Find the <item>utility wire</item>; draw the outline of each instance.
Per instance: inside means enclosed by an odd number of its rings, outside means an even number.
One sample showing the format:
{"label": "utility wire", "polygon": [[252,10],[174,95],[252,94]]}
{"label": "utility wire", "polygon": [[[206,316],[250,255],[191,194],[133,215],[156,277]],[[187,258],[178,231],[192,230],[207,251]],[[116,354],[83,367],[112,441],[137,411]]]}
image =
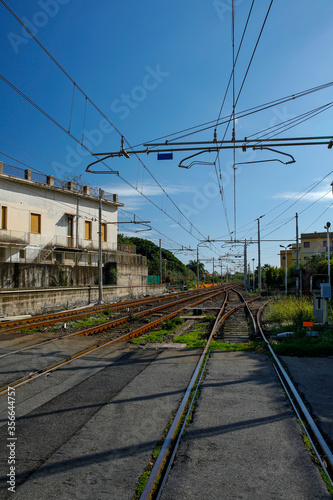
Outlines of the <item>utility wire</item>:
{"label": "utility wire", "polygon": [[[16,92],[39,111],[47,118],[59,128],[68,135],[85,149],[92,154],[92,151],[88,147],[83,144],[70,132],[65,129],[62,125],[39,106],[2,75],[0,75],[0,78]],[[160,207],[152,200],[141,192],[132,184],[124,178],[117,172],[113,170],[103,161],[102,162],[112,173],[117,174],[120,179],[143,196],[145,199],[168,217],[174,222],[196,239],[197,239],[199,242],[200,238],[196,236],[172,216],[166,212],[162,211]],[[185,219],[189,222],[190,226],[194,228],[200,236],[204,239],[206,238],[188,219],[182,212],[178,209]],[[167,194],[165,190],[161,187],[163,191],[168,197],[172,201],[170,197]],[[139,157],[139,161],[144,165],[140,158]]]}
{"label": "utility wire", "polygon": [[[329,82],[324,84],[301,91],[297,93],[288,95],[281,98],[270,101],[266,103],[249,108],[237,113],[236,114],[236,120],[240,119],[285,103],[329,88],[333,86],[333,82]],[[174,138],[168,141],[170,145],[174,141],[211,129],[221,125],[227,124],[230,120],[230,115],[221,118],[217,123],[215,119],[196,126],[187,128],[177,132],[166,135],[138,144],[133,147],[138,147],[143,145],[160,141],[175,136]],[[187,135],[186,132],[190,132]]]}
{"label": "utility wire", "polygon": [[316,218],[304,231],[305,232],[312,226],[333,206],[333,202]]}
{"label": "utility wire", "polygon": [[[114,129],[120,136],[124,136],[119,130],[86,93],[83,90],[74,80],[63,67],[52,55],[8,5],[4,0],[0,0],[1,2],[22,26],[32,37],[41,48],[74,85],[73,96],[74,99],[74,91],[76,87],[86,99]],[[200,236],[205,237],[192,223],[180,209],[153,175],[140,158],[136,155],[140,162],[150,175],[181,215]],[[14,86],[7,80],[1,76],[3,80],[14,89],[23,97],[36,107],[42,113],[65,132],[73,138],[73,136],[70,131],[70,124],[69,125],[69,129],[67,130],[37,105]],[[196,236],[178,221],[165,212],[163,212],[177,224],[190,234],[190,235],[199,240]],[[118,174],[119,178],[138,191],[134,186]],[[152,200],[145,196],[145,198],[157,208],[161,210]],[[132,148],[128,141],[124,138],[126,143],[131,150]],[[90,150],[83,145],[82,146],[89,151]],[[82,143],[75,138],[76,142]],[[70,122],[71,124],[71,116],[70,118]],[[106,166],[111,170],[110,167]]]}
{"label": "utility wire", "polygon": [[[53,165],[49,162],[35,155],[29,151],[8,140],[1,136],[0,135],[0,139],[12,145],[28,154],[41,161],[52,167]],[[30,167],[31,169],[37,171],[35,172],[43,173],[34,168],[35,167]],[[15,161],[19,161],[15,159],[14,159]],[[4,155],[7,156],[9,155]],[[3,152],[2,154],[4,154]],[[14,158],[10,158],[12,159]]]}
{"label": "utility wire", "polygon": [[236,106],[237,104],[240,96],[247,77],[250,68],[256,51],[267,20],[269,14],[274,0],[271,0],[270,4],[268,9],[263,23],[254,49],[249,63],[244,77],[236,100]]}

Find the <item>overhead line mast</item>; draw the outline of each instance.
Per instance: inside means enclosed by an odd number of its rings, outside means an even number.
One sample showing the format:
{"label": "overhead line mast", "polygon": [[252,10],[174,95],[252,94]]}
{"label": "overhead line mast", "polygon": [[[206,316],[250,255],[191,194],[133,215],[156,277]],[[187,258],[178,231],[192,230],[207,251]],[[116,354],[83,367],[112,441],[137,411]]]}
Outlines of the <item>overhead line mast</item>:
{"label": "overhead line mast", "polygon": [[232,116],[233,124],[232,135],[232,139],[234,143],[233,154],[233,169],[234,191],[234,232],[235,240],[237,235],[236,230],[236,175],[235,170],[236,156],[235,139],[236,141],[235,132],[235,52],[234,33],[235,17],[234,4],[234,0],[232,0],[232,17],[231,15],[232,21],[232,50],[233,72],[232,71],[233,79],[233,101]]}

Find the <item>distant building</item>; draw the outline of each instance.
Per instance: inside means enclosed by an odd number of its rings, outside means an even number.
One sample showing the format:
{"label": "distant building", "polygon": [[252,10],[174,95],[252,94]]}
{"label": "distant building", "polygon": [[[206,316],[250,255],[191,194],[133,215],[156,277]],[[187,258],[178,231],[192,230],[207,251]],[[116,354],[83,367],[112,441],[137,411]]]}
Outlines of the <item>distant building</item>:
{"label": "distant building", "polygon": [[[305,262],[309,259],[314,255],[327,253],[327,232],[315,232],[311,233],[302,233],[300,238],[299,251],[299,261]],[[292,244],[291,248],[287,250],[287,268],[289,268],[291,264],[296,264],[296,244]],[[280,253],[280,266],[285,268],[285,250],[281,248]],[[332,246],[331,237],[330,240],[330,251],[333,250]]]}
{"label": "distant building", "polygon": [[[312,233],[305,233],[301,234],[302,259],[304,262],[314,255],[323,253],[327,253],[327,232],[316,232]],[[332,251],[332,247],[331,238],[330,239],[330,251]]]}

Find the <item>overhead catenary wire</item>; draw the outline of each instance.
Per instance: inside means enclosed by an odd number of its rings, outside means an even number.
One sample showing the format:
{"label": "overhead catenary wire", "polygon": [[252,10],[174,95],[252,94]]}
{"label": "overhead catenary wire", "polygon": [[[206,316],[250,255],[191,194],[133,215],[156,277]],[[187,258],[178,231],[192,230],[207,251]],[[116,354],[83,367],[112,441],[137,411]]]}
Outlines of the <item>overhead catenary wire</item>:
{"label": "overhead catenary wire", "polygon": [[[163,212],[165,211],[163,210],[162,210]],[[109,168],[108,165],[107,167]],[[222,187],[223,189],[223,184]],[[2,3],[4,3],[3,1]],[[75,88],[75,87],[74,86],[74,88]],[[129,183],[129,185],[130,185],[130,184]],[[224,201],[225,201],[225,200],[224,199]],[[160,208],[159,207],[159,209],[160,209]],[[191,227],[192,227],[192,226],[191,225]]]}
{"label": "overhead catenary wire", "polygon": [[237,105],[239,99],[243,89],[249,71],[252,64],[253,60],[255,54],[261,37],[266,23],[272,6],[274,0],[271,0],[270,4],[267,11],[265,18],[263,23],[258,37],[253,51],[247,68],[241,85],[236,99],[236,103],[235,104]]}
{"label": "overhead catenary wire", "polygon": [[305,229],[304,230],[303,232],[309,231],[307,230],[316,223],[333,205],[333,201],[316,219]]}
{"label": "overhead catenary wire", "polygon": [[[88,101],[114,129],[122,138],[124,136],[119,130],[94,102],[74,80],[58,61],[54,57],[15,13],[4,0],[0,0],[1,2],[22,26],[32,37],[40,47],[57,66],[73,84],[74,88],[73,91],[72,106],[73,108],[74,94],[74,90],[78,89],[81,93]],[[163,192],[182,216],[201,237],[205,238],[205,236],[200,232],[180,209],[166,191],[138,156],[139,160]],[[1,78],[14,89],[20,93],[20,95],[26,99],[55,124],[61,128],[65,133],[65,128],[62,126],[47,113],[38,106],[30,99],[22,93],[6,79]],[[165,214],[192,236],[199,240],[199,238],[195,236],[182,224],[168,214]],[[118,174],[118,177],[134,189],[136,189],[133,185]],[[161,210],[159,206],[153,202],[146,195],[145,198],[157,208]],[[70,123],[67,133],[73,138],[74,138],[70,131]],[[131,148],[130,143],[125,139],[126,143],[130,149]],[[82,144],[82,146],[92,153],[88,148]],[[110,167],[106,165],[108,169],[112,171]],[[80,142],[75,138],[76,142]],[[71,124],[71,116],[70,118],[70,122]]]}
{"label": "overhead catenary wire", "polygon": [[[64,202],[56,202],[52,200],[49,200],[48,203],[51,203],[57,206],[63,206],[65,210],[68,210],[73,206]],[[181,246],[178,242],[169,237],[159,230],[151,226],[154,231],[170,241],[175,244]],[[80,207],[80,215],[85,217],[87,219],[91,218],[92,221],[94,218],[89,211],[85,210],[84,208]],[[119,208],[118,210],[121,214],[126,212],[135,217],[139,221],[143,219],[133,212],[127,211],[123,209]],[[30,165],[19,161],[12,157],[10,158],[20,163],[27,167],[27,168],[32,169]],[[8,183],[4,178],[1,182]],[[39,174],[46,175],[42,172],[38,171]],[[4,154],[6,156],[10,156],[5,154],[0,152],[0,154]],[[118,221],[120,225],[122,221]],[[23,208],[20,210],[25,211]]]}
{"label": "overhead catenary wire", "polygon": [[[266,216],[297,197],[298,197],[296,201],[289,207],[281,213],[268,223],[263,225],[261,229],[265,230],[265,228],[273,226],[281,223],[280,217],[299,201],[301,200],[314,189],[319,185],[333,173],[333,169],[326,174],[326,175],[312,183],[300,191],[294,194],[265,213],[265,217]],[[248,236],[252,230],[256,230],[257,225],[254,221],[250,221],[239,228],[240,233],[247,238],[255,238],[256,232],[252,236]],[[227,234],[223,234],[216,239],[222,239],[227,237]],[[290,219],[288,218],[282,221],[284,222],[291,221],[293,217]],[[323,197],[321,194],[317,201]],[[325,193],[326,196],[329,192]],[[246,229],[250,226],[250,229]]]}
{"label": "overhead catenary wire", "polygon": [[[34,154],[11,141],[8,140],[1,136],[0,135],[0,139],[10,144],[24,152],[39,160],[48,165],[52,167],[53,165],[49,162]],[[12,158],[4,153],[1,154],[3,154],[20,163],[22,163],[20,161],[14,158]],[[42,173],[34,167],[30,166],[31,169],[37,172]]]}
{"label": "overhead catenary wire", "polygon": [[[67,131],[59,122],[52,117],[31,99],[24,93],[2,75],[0,75],[0,79],[1,79],[22,97],[33,106],[47,118],[59,128],[68,135],[85,149],[93,154],[89,148],[83,144],[82,145],[79,139],[75,137],[72,133]],[[131,183],[124,178],[117,172],[113,170],[103,161],[102,162],[111,172],[115,174],[124,182],[139,193],[156,208],[164,213],[174,222],[196,239],[200,241],[199,237],[194,235],[183,225],[168,213],[162,211],[160,207],[152,200],[141,192]],[[183,216],[201,237],[205,239],[205,235],[202,234],[189,220],[180,210],[182,216]],[[139,161],[144,165],[141,159],[139,157]],[[161,187],[164,193],[167,194],[165,190]],[[167,195],[170,200],[174,203],[168,195]],[[175,204],[176,208],[178,206]]]}
{"label": "overhead catenary wire", "polygon": [[[329,88],[333,86],[333,82],[329,82],[317,86],[280,98],[252,107],[236,113],[236,119],[239,120],[253,114],[267,110],[271,108],[306,96]],[[216,119],[172,133],[144,142],[146,144],[162,140],[167,139],[169,144],[172,144],[172,142],[207,130],[215,128],[218,126],[227,124],[230,120],[230,115],[221,118],[217,123]],[[143,146],[143,143],[139,143],[133,147]],[[169,138],[174,136],[177,136],[172,139]]]}

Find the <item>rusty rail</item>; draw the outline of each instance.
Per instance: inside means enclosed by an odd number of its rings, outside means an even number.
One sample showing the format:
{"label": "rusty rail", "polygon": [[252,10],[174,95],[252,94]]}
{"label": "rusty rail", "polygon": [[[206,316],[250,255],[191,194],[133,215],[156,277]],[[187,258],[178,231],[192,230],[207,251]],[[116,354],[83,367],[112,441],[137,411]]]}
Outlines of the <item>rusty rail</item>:
{"label": "rusty rail", "polygon": [[[160,295],[160,296],[138,299],[111,304],[105,304],[77,310],[78,311],[65,311],[31,317],[20,320],[12,320],[4,323],[0,323],[0,335],[16,331],[20,328],[24,329],[28,329],[45,326],[57,323],[63,320],[69,321],[94,314],[94,313],[108,309],[115,311],[130,307],[138,306],[150,302],[154,302],[162,300],[168,300],[171,295]],[[187,295],[195,293],[191,289],[191,292],[185,292],[174,294],[173,297],[181,295],[185,293]]]}
{"label": "rusty rail", "polygon": [[[16,388],[28,382],[36,379],[45,374],[53,371],[85,355],[117,342],[124,341],[136,337],[157,326],[166,319],[170,319],[182,313],[188,306],[182,308],[152,322],[122,336],[110,341],[105,341],[94,346],[79,352],[47,367],[20,379],[17,380],[0,388],[0,396],[7,394],[9,386]],[[190,304],[190,306],[195,306],[207,300],[208,297],[216,297],[225,291],[220,289],[218,291],[214,290],[215,294],[211,291],[199,293],[196,297],[200,297],[200,299]],[[174,305],[192,299],[187,297],[187,299],[183,299],[180,301],[173,302]],[[76,334],[71,334],[65,337],[67,338]],[[166,304],[161,307],[165,308]],[[171,306],[170,302],[167,306]]]}

